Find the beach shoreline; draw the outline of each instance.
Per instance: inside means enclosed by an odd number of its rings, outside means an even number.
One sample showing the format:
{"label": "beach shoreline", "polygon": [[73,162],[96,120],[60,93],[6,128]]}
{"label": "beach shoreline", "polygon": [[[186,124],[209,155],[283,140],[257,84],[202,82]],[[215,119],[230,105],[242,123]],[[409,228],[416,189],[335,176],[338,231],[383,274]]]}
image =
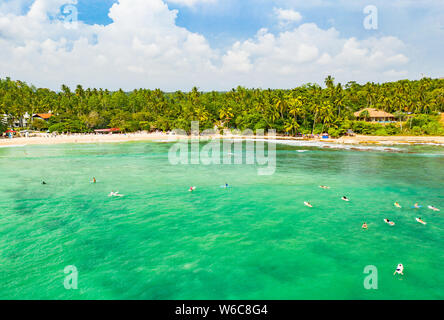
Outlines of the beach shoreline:
{"label": "beach shoreline", "polygon": [[[44,135],[37,137],[19,137],[11,139],[4,138],[0,140],[0,147],[36,145],[72,144],[107,143],[130,142],[144,141],[173,142],[177,139],[188,137],[174,136],[163,133],[131,133],[129,134],[118,134],[96,135],[88,134],[58,135],[56,136]],[[210,138],[219,139],[264,139],[277,140],[325,142],[325,143],[349,145],[404,145],[429,144],[444,145],[444,136],[365,136],[367,135],[346,136],[336,139],[327,139],[280,136],[273,137],[230,135],[213,135],[201,137],[202,140]]]}

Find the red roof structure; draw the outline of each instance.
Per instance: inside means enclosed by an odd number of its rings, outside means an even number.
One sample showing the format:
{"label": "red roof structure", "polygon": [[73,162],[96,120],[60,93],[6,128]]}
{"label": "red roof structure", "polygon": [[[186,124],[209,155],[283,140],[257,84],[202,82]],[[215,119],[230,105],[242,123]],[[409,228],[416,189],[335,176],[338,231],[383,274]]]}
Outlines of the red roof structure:
{"label": "red roof structure", "polygon": [[38,117],[42,119],[47,120],[53,116],[53,114],[49,113],[44,113],[42,114],[36,114],[32,117]]}
{"label": "red roof structure", "polygon": [[107,133],[114,132],[118,132],[121,130],[118,128],[109,128],[105,129],[100,129],[94,130],[95,132],[100,133]]}

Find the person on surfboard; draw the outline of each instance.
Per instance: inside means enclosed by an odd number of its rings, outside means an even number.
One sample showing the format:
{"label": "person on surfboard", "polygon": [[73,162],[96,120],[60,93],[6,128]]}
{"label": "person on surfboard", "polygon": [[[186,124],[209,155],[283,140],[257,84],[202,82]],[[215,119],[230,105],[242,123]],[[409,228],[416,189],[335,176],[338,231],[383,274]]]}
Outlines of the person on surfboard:
{"label": "person on surfboard", "polygon": [[402,264],[398,264],[398,265],[394,273],[394,275],[397,274],[405,275],[403,273],[404,268]]}

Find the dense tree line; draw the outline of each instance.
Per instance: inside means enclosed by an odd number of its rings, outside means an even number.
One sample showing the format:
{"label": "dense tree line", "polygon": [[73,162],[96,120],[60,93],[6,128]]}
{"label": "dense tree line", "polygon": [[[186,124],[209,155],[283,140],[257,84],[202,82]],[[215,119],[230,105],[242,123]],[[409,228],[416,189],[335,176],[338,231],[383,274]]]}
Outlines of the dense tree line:
{"label": "dense tree line", "polygon": [[[334,136],[342,135],[349,128],[358,133],[371,134],[443,134],[442,128],[437,120],[439,113],[444,111],[444,80],[426,78],[416,81],[404,80],[382,84],[370,83],[362,85],[352,81],[345,85],[335,84],[334,79],[330,76],[325,79],[325,88],[315,84],[307,84],[290,90],[250,89],[239,87],[228,92],[201,92],[196,88],[189,92],[164,93],[160,90],[137,89],[130,92],[120,90],[112,92],[104,89],[85,89],[79,84],[74,91],[64,84],[59,92],[43,88],[37,88],[20,81],[14,81],[8,78],[0,80],[0,114],[7,114],[7,125],[11,126],[14,121],[20,121],[26,113],[30,114],[51,112],[55,115],[47,122],[40,120],[33,120],[30,125],[33,129],[63,132],[89,132],[99,128],[117,127],[126,132],[181,129],[190,130],[191,121],[200,121],[200,129],[219,127],[243,129],[275,129],[280,133],[315,133],[328,132]],[[366,107],[377,108],[394,114],[400,123],[385,126],[356,121],[352,113]]]}

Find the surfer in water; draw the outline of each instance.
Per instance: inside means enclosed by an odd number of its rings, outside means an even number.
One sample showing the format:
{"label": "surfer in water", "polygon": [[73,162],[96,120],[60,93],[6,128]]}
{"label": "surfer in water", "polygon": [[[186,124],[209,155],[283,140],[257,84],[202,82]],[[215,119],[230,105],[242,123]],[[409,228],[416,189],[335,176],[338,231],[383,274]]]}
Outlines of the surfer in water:
{"label": "surfer in water", "polygon": [[97,182],[95,177],[94,176],[92,182],[95,183]]}
{"label": "surfer in water", "polygon": [[394,205],[399,208],[401,208],[401,205],[397,202],[395,202]]}
{"label": "surfer in water", "polygon": [[362,226],[363,229],[368,229],[368,226],[365,221],[364,224]]}
{"label": "surfer in water", "polygon": [[344,195],[341,199],[344,201],[349,201],[349,199],[345,196]]}
{"label": "surfer in water", "polygon": [[320,188],[325,189],[330,189],[330,187],[326,186],[320,186]]}
{"label": "surfer in water", "polygon": [[109,197],[123,197],[123,195],[119,194],[119,191],[116,192],[112,191],[111,192],[109,195]]}
{"label": "surfer in water", "polygon": [[41,184],[44,185],[48,184],[44,181],[43,180]]}
{"label": "surfer in water", "polygon": [[394,275],[397,274],[405,275],[403,273],[404,268],[402,264],[398,264],[398,265],[394,273]]}
{"label": "surfer in water", "polygon": [[189,192],[191,192],[195,191],[196,187],[190,187]]}

